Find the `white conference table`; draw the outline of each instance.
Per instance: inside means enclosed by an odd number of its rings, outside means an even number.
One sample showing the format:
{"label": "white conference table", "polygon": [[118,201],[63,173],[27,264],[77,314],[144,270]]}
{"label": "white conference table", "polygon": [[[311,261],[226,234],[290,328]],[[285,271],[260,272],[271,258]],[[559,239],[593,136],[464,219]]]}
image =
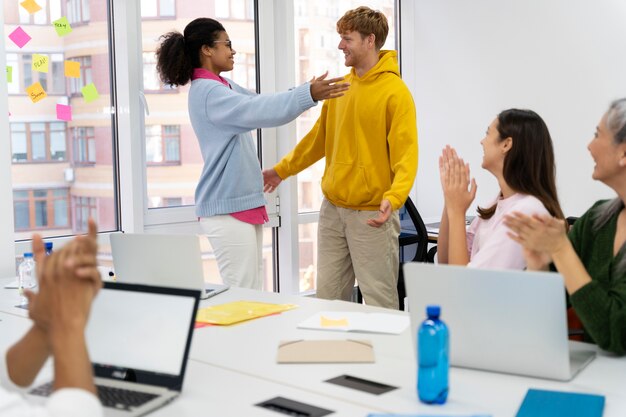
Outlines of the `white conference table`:
{"label": "white conference table", "polygon": [[[242,289],[233,289],[201,303],[201,307],[232,301],[245,300],[298,304],[300,308],[231,326],[213,326],[196,329],[189,359],[258,377],[273,382],[308,390],[313,393],[372,408],[378,408],[390,413],[453,414],[489,414],[495,416],[514,416],[528,389],[533,388],[602,394],[606,396],[605,416],[626,416],[626,401],[623,397],[623,389],[626,385],[626,358],[617,358],[599,351],[598,357],[570,382],[563,382],[452,367],[450,374],[450,396],[445,406],[427,406],[416,400],[416,365],[411,328],[398,335],[371,334],[297,329],[297,324],[319,311],[353,311],[395,313],[393,311],[346,302],[321,300],[290,295],[265,293]],[[375,364],[276,364],[277,348],[280,341],[297,339],[368,339],[373,342],[376,360]],[[378,396],[324,382],[329,379],[345,374],[398,387],[398,389]]]}
{"label": "white conference table", "polygon": [[[416,394],[416,366],[410,327],[399,335],[370,334],[296,329],[297,324],[319,311],[355,311],[406,314],[350,303],[232,288],[228,291],[201,303],[201,307],[242,300],[298,304],[296,309],[230,326],[211,326],[195,329],[182,396],[151,415],[159,416],[195,416],[199,413],[226,416],[280,416],[281,414],[256,407],[257,403],[279,396],[335,411],[333,416],[365,416],[370,412],[440,415],[471,415],[514,416],[528,388],[533,388],[602,394],[606,397],[604,417],[626,416],[626,400],[622,394],[626,383],[626,358],[616,358],[601,352],[598,357],[569,383],[452,367],[450,373],[450,396],[445,406],[428,406],[418,402]],[[294,339],[370,339],[374,346],[376,362],[372,364],[276,364],[278,341]],[[30,326],[26,311],[15,307],[16,291],[2,289],[9,279],[0,279],[0,349],[4,349]],[[345,374],[395,386],[399,388],[378,396],[324,382],[328,379]]]}

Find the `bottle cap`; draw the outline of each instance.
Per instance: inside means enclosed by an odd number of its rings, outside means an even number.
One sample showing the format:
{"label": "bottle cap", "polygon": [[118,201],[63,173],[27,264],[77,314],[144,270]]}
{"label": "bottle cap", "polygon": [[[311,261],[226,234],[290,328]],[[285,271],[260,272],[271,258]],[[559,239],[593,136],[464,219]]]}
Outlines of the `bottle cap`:
{"label": "bottle cap", "polygon": [[53,242],[44,242],[45,246],[46,251],[47,250],[51,250],[53,247]]}
{"label": "bottle cap", "polygon": [[439,317],[440,315],[441,309],[439,305],[428,305],[426,308],[426,312],[429,318],[430,317]]}
{"label": "bottle cap", "polygon": [[25,258],[30,258],[28,257],[32,258],[33,257],[33,253],[29,252],[27,252],[23,254],[24,259]]}

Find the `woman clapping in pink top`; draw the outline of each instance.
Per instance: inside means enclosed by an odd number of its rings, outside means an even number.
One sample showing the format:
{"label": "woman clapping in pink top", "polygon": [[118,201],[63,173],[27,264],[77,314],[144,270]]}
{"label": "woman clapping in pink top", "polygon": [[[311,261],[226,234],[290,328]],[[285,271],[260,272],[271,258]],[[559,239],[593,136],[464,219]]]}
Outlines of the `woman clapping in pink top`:
{"label": "woman clapping in pink top", "polygon": [[441,182],[444,195],[444,204],[438,240],[438,262],[484,268],[524,269],[526,265],[521,245],[507,235],[508,229],[503,222],[504,215],[515,211],[527,214],[547,214],[559,218],[564,218],[558,201],[555,183],[555,168],[552,142],[547,126],[538,114],[529,110],[508,109],[502,112],[491,122],[481,143],[484,152],[482,167],[495,176],[500,186],[500,192],[496,199],[485,208],[478,207],[478,215],[466,230],[465,215],[475,197],[477,186],[475,180],[470,178],[469,164],[465,163],[449,145],[444,148],[439,160]]}

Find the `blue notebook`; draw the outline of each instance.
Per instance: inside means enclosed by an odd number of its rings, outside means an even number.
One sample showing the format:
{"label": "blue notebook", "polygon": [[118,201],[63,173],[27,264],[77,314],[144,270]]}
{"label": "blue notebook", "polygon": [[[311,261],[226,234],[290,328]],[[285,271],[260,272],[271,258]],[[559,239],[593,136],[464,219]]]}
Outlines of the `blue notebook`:
{"label": "blue notebook", "polygon": [[560,417],[564,416],[571,417],[602,417],[606,397],[603,396],[588,394],[545,390],[529,389],[515,417]]}

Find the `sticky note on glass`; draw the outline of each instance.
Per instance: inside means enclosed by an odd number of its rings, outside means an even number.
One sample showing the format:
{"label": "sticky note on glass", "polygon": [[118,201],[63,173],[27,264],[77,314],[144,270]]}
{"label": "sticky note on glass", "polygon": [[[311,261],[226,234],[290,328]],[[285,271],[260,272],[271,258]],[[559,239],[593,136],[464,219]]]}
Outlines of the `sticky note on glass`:
{"label": "sticky note on glass", "polygon": [[41,84],[37,82],[26,88],[26,91],[29,97],[33,103],[36,103],[41,100],[48,96],[47,95]]}
{"label": "sticky note on glass", "polygon": [[23,48],[31,39],[31,37],[20,27],[22,26],[18,26],[14,31],[9,34],[9,38],[20,48]]}
{"label": "sticky note on glass", "polygon": [[64,73],[66,77],[79,78],[80,78],[80,63],[75,61],[64,61]]}
{"label": "sticky note on glass", "polygon": [[96,88],[94,83],[91,83],[81,88],[81,91],[84,98],[87,103],[91,102],[99,98],[99,94]]}
{"label": "sticky note on glass", "polygon": [[325,317],[326,316],[321,316],[320,319],[320,325],[323,327],[347,327],[348,325],[348,319],[346,318],[341,318],[337,319]]}
{"label": "sticky note on glass", "polygon": [[61,17],[61,18],[54,21],[53,20],[53,25],[55,29],[55,30],[59,37],[63,37],[72,32],[72,29],[67,17]]}
{"label": "sticky note on glass", "polygon": [[33,14],[40,10],[41,10],[41,6],[40,6],[33,0],[26,0],[20,3],[20,4],[23,8],[27,10],[29,14]]}
{"label": "sticky note on glass", "polygon": [[60,120],[67,121],[71,121],[72,119],[72,111],[71,106],[68,105],[58,104],[56,106],[57,119]]}
{"label": "sticky note on glass", "polygon": [[7,81],[8,83],[12,83],[12,66],[6,66],[6,75]]}
{"label": "sticky note on glass", "polygon": [[49,57],[45,55],[35,54],[33,54],[32,61],[32,70],[34,71],[47,73],[49,69]]}

